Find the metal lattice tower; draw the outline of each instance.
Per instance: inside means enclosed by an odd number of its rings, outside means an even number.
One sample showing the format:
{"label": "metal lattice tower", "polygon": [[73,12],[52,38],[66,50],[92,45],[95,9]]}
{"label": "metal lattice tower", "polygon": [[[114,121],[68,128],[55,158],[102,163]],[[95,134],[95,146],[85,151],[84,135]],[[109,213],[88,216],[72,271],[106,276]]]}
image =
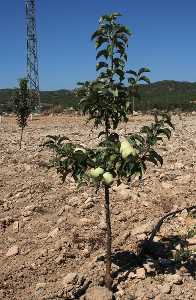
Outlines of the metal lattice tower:
{"label": "metal lattice tower", "polygon": [[27,37],[27,78],[29,82],[29,87],[36,96],[34,100],[36,103],[33,104],[34,107],[39,110],[40,106],[40,102],[39,81],[39,76],[38,61],[37,42],[36,21],[35,0],[25,0],[26,15]]}

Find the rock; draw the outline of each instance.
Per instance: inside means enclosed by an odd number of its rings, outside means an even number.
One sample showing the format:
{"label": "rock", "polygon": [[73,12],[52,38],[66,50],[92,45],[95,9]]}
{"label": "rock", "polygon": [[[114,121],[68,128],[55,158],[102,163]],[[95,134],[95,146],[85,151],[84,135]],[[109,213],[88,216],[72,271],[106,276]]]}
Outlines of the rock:
{"label": "rock", "polygon": [[137,276],[134,272],[130,272],[128,277],[131,279],[138,277]]}
{"label": "rock", "polygon": [[15,246],[11,247],[6,254],[7,257],[14,256],[18,254],[19,252],[19,248],[16,244]]}
{"label": "rock", "polygon": [[35,290],[37,294],[41,294],[44,290],[46,286],[46,283],[37,283],[35,289]]}
{"label": "rock", "polygon": [[135,227],[131,232],[132,235],[137,235],[150,232],[152,228],[152,224],[150,223],[144,223],[146,224],[141,224]]}
{"label": "rock", "polygon": [[56,223],[58,224],[56,225],[61,225],[61,224],[66,222],[67,220],[67,218],[62,216],[62,217],[59,218]]}
{"label": "rock", "polygon": [[67,274],[65,277],[63,277],[62,283],[63,289],[66,295],[70,297],[69,299],[75,299],[75,297],[73,297],[82,291],[82,290],[86,290],[87,286],[88,288],[89,281],[85,280],[84,276],[83,275],[79,273],[73,273],[75,272]]}
{"label": "rock", "polygon": [[178,284],[176,285],[181,284],[182,284],[183,280],[182,282],[182,278],[181,275],[177,274],[170,274],[166,276],[166,281],[171,283],[172,284]]}
{"label": "rock", "polygon": [[163,285],[160,287],[160,292],[163,294],[169,294],[171,291],[171,285],[167,283]]}
{"label": "rock", "polygon": [[155,268],[154,263],[149,261],[149,263],[147,260],[147,262],[143,264],[143,266],[148,274],[153,273],[155,272]]}
{"label": "rock", "polygon": [[55,250],[62,250],[62,249],[64,245],[64,244],[63,240],[59,240],[55,242],[55,247],[54,245]]}
{"label": "rock", "polygon": [[57,264],[61,264],[61,263],[65,262],[66,258],[64,253],[61,253],[55,260],[55,261]]}
{"label": "rock", "polygon": [[83,206],[83,209],[89,209],[93,207],[94,206],[94,202],[93,202],[92,198],[89,197],[89,199],[88,197]]}
{"label": "rock", "polygon": [[30,206],[26,206],[23,211],[22,214],[24,217],[28,217],[28,216],[32,215],[36,208],[36,206],[34,205],[28,205]]}
{"label": "rock", "polygon": [[95,222],[93,221],[89,218],[84,218],[86,217],[80,219],[80,221],[81,225],[86,226],[91,225]]}
{"label": "rock", "polygon": [[84,297],[84,300],[112,300],[113,296],[111,290],[110,292],[107,288],[101,287],[93,287],[89,289],[88,290]]}
{"label": "rock", "polygon": [[145,279],[146,277],[146,273],[144,268],[138,268],[136,271],[136,275],[138,279]]}
{"label": "rock", "polygon": [[67,274],[64,278],[63,276],[62,284],[63,282],[63,286],[71,285],[75,285],[77,282],[78,278],[78,274],[73,272],[74,273],[71,273]]}
{"label": "rock", "polygon": [[52,238],[56,237],[59,233],[59,231],[60,231],[58,227],[54,229],[50,232],[49,231],[48,237],[52,237]]}
{"label": "rock", "polygon": [[112,189],[117,192],[117,191],[122,190],[128,189],[131,188],[127,185],[123,183],[122,183],[118,186],[113,186]]}
{"label": "rock", "polygon": [[27,172],[31,170],[31,166],[27,164],[25,164],[24,167],[25,171]]}
{"label": "rock", "polygon": [[17,221],[16,220],[13,224],[13,231],[14,233],[18,233],[19,229],[19,222]]}
{"label": "rock", "polygon": [[196,236],[193,237],[188,239],[187,240],[187,241],[189,249],[193,249],[193,251],[196,247]]}

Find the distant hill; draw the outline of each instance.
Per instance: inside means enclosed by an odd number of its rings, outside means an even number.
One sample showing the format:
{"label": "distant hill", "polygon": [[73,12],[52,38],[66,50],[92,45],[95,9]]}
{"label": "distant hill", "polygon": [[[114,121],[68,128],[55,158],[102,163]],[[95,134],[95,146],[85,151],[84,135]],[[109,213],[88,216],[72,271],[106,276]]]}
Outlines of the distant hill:
{"label": "distant hill", "polygon": [[[155,109],[162,110],[172,110],[177,109],[185,111],[189,111],[196,110],[196,83],[186,82],[181,82],[175,81],[165,80],[152,83],[150,86],[146,85],[141,85],[140,89],[141,99],[136,101],[136,110],[142,110],[142,111]],[[59,90],[55,91],[41,91],[41,102],[45,110],[53,106],[60,105],[65,108],[72,107],[77,107],[79,99],[75,96],[73,91],[69,90]],[[0,89],[0,111],[11,111],[11,97],[14,93],[14,89]]]}

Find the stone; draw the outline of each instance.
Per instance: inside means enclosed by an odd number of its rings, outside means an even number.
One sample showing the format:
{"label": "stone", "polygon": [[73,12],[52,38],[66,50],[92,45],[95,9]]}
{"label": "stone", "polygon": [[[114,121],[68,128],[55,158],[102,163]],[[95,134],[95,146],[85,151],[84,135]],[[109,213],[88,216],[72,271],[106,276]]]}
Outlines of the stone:
{"label": "stone", "polygon": [[148,274],[156,272],[155,271],[155,267],[153,262],[147,262],[143,264],[143,266]]}
{"label": "stone", "polygon": [[100,219],[100,221],[98,225],[98,227],[102,230],[106,230],[107,226],[106,224],[105,217],[102,216]]}
{"label": "stone", "polygon": [[166,281],[172,283],[170,284],[175,284],[179,285],[177,284],[182,284],[183,280],[182,282],[182,276],[178,274],[170,274],[166,276]]}
{"label": "stone", "polygon": [[118,198],[120,198],[122,200],[127,200],[131,198],[131,194],[130,190],[126,189],[123,190],[123,189],[117,191]]}
{"label": "stone", "polygon": [[68,284],[75,285],[77,282],[78,278],[78,274],[73,272],[74,273],[70,273],[68,274],[64,277],[63,278],[62,282],[64,286],[67,286]]}
{"label": "stone", "polygon": [[196,236],[193,237],[188,239],[187,240],[188,246],[192,246],[195,245],[196,247]]}
{"label": "stone", "polygon": [[87,199],[84,204],[83,207],[83,209],[89,209],[93,207],[94,205],[92,198],[87,198]]}
{"label": "stone", "polygon": [[35,289],[36,291],[45,289],[46,285],[46,283],[37,283]]}
{"label": "stone", "polygon": [[129,189],[129,186],[123,183],[122,183],[118,186],[114,186],[111,188],[115,191],[116,191],[122,190]]}
{"label": "stone", "polygon": [[152,227],[151,223],[144,223],[146,224],[141,224],[136,226],[131,232],[132,235],[137,235],[150,232],[152,228]]}
{"label": "stone", "polygon": [[66,259],[64,253],[61,253],[55,260],[55,261],[57,264],[61,264],[61,263],[65,262]]}
{"label": "stone", "polygon": [[90,218],[84,218],[86,217],[80,219],[80,221],[81,225],[85,226],[89,225],[93,225],[91,224],[94,223]]}
{"label": "stone", "polygon": [[171,285],[167,283],[163,285],[160,287],[160,292],[163,294],[169,294],[171,291]]}
{"label": "stone", "polygon": [[63,217],[60,217],[57,221],[57,225],[61,225],[61,224],[66,222],[67,220],[67,218],[62,216]]}
{"label": "stone", "polygon": [[6,254],[7,257],[14,256],[18,254],[19,252],[19,248],[16,244],[15,246],[11,247]]}
{"label": "stone", "polygon": [[52,237],[52,238],[56,237],[59,233],[59,231],[60,231],[58,227],[54,229],[50,232],[49,231],[48,237]]}
{"label": "stone", "polygon": [[130,272],[128,277],[131,279],[138,277],[137,276],[134,272]]}
{"label": "stone", "polygon": [[13,231],[14,233],[18,233],[19,231],[19,222],[17,221],[16,220],[13,224]]}
{"label": "stone", "polygon": [[107,289],[108,288],[100,287],[93,287],[89,289],[88,290],[84,297],[84,300],[112,300],[113,298],[112,292]]}
{"label": "stone", "polygon": [[146,277],[146,273],[144,268],[138,268],[136,271],[136,275],[138,279],[145,279]]}

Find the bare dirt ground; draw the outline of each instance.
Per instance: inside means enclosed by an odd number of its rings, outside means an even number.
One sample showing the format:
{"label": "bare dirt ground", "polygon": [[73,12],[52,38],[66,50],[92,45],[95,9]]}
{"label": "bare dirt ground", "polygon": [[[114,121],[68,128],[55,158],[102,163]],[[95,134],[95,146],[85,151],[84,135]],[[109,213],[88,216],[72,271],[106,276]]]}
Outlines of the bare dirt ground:
{"label": "bare dirt ground", "polygon": [[[47,170],[44,165],[49,159],[50,152],[40,146],[48,134],[60,134],[68,136],[72,141],[85,145],[92,146],[97,142],[97,131],[91,132],[91,125],[86,125],[84,118],[79,116],[34,117],[24,134],[24,141],[22,150],[18,151],[19,130],[13,118],[6,117],[0,125],[1,144],[0,149],[0,299],[5,300],[64,299],[88,299],[81,295],[90,287],[103,285],[104,265],[104,241],[105,227],[101,192],[96,195],[92,188],[85,187],[77,190],[74,182],[70,179],[67,184],[62,184],[54,169]],[[186,299],[196,299],[195,270],[195,243],[196,223],[195,212],[184,210],[174,218],[163,224],[160,233],[154,238],[154,245],[145,256],[143,261],[136,259],[137,247],[140,241],[144,240],[153,227],[162,216],[178,208],[190,207],[196,204],[196,116],[192,114],[172,117],[176,127],[170,141],[158,146],[165,162],[162,167],[150,166],[142,181],[134,180],[130,187],[124,186],[113,188],[111,202],[113,238],[113,259],[114,295],[116,300],[147,299],[163,300]],[[152,121],[152,116],[135,116],[128,124],[128,131],[137,131],[143,125]],[[102,299],[110,300],[109,295]],[[120,132],[124,130],[122,125]]]}

